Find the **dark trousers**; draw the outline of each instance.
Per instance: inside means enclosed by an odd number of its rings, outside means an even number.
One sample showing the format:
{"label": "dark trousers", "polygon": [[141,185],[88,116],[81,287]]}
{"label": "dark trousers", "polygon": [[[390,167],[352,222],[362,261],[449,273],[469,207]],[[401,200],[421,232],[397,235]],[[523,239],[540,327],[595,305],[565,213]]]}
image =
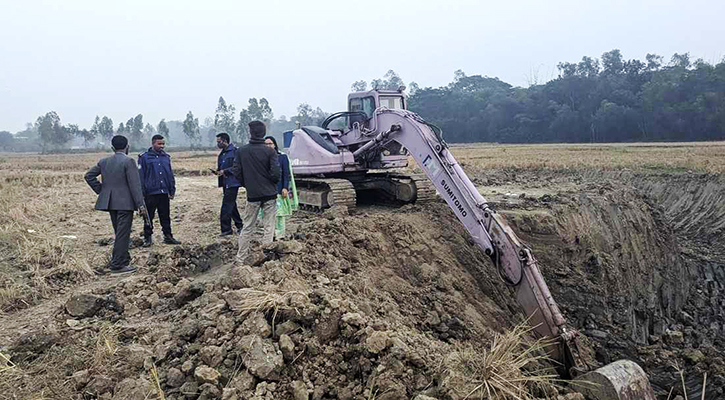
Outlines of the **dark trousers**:
{"label": "dark trousers", "polygon": [[115,235],[115,239],[113,248],[112,259],[110,265],[110,269],[118,269],[129,265],[131,258],[128,250],[130,241],[130,236],[132,228],[133,216],[134,211],[118,210],[109,210],[110,215]]}
{"label": "dark trousers", "polygon": [[166,237],[172,237],[170,214],[170,203],[168,194],[158,194],[154,195],[145,196],[144,200],[149,214],[151,225],[144,224],[144,237],[151,237],[153,233],[153,222],[156,211],[158,211],[159,219],[161,224],[163,235]]}
{"label": "dark trousers", "polygon": [[237,207],[237,198],[239,187],[234,187],[232,188],[223,188],[223,200],[220,215],[221,233],[232,232],[231,223],[233,219],[238,231],[242,231],[243,223],[242,219]]}

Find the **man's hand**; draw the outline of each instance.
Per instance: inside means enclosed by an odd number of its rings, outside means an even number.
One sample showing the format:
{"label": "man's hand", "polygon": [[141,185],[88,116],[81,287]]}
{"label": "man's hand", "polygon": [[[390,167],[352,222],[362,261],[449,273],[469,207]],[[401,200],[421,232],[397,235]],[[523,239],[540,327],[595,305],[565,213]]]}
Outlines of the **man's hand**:
{"label": "man's hand", "polygon": [[145,206],[143,205],[142,205],[138,207],[138,212],[143,215],[147,213],[147,210]]}
{"label": "man's hand", "polygon": [[287,198],[289,193],[288,190],[289,189],[283,188],[282,191],[282,196],[283,198]]}
{"label": "man's hand", "polygon": [[175,195],[176,194],[169,194],[169,199],[172,200],[174,199]]}

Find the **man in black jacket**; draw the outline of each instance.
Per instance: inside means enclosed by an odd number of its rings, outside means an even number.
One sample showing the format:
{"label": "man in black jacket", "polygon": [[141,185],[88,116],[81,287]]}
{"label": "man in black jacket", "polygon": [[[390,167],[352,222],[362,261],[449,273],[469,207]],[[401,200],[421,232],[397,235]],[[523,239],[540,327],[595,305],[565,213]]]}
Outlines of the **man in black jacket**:
{"label": "man in black jacket", "polygon": [[274,233],[274,223],[276,212],[277,183],[280,178],[280,169],[277,153],[270,147],[265,145],[264,137],[267,129],[262,121],[253,121],[248,124],[251,138],[248,144],[240,148],[236,153],[232,169],[232,173],[246,189],[247,197],[247,203],[242,217],[243,221],[243,228],[239,240],[239,246],[237,258],[240,262],[248,262],[250,254],[249,248],[251,236],[257,227],[259,210],[263,210],[262,222],[263,231],[262,244],[272,243]]}

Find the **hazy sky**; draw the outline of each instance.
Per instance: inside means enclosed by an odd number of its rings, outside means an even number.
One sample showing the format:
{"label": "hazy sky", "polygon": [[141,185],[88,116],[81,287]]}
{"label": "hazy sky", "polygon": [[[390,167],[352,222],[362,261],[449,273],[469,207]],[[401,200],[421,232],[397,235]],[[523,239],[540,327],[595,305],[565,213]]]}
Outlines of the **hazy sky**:
{"label": "hazy sky", "polygon": [[555,77],[558,61],[579,61],[584,54],[598,57],[604,52],[618,47],[626,58],[643,58],[649,52],[669,57],[675,52],[690,52],[691,58],[717,62],[725,55],[725,0],[629,0],[467,1],[463,0],[365,1],[317,0],[299,1],[243,0],[154,1],[0,0],[0,130],[17,131],[49,110],[58,112],[62,121],[90,128],[95,115],[109,115],[116,125],[141,112],[145,121],[156,125],[161,118],[181,120],[190,109],[200,120],[213,114],[220,95],[241,109],[250,97],[267,97],[276,116],[296,114],[296,106],[303,101],[331,112],[342,110],[352,81],[377,79],[393,68],[406,82],[415,81],[422,87],[444,85],[451,81],[455,70],[495,77],[522,87],[537,77],[540,83]]}

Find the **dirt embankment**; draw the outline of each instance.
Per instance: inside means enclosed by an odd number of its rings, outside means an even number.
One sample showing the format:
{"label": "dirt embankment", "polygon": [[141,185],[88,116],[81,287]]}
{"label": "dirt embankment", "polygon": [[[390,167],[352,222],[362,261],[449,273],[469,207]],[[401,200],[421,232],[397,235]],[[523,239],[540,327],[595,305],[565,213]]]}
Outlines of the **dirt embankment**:
{"label": "dirt embankment", "polygon": [[[524,240],[530,244],[542,263],[545,276],[570,322],[590,337],[599,363],[606,363],[622,357],[637,360],[650,375],[654,387],[663,398],[675,386],[674,394],[680,393],[678,367],[685,370],[689,396],[700,396],[703,373],[708,372],[707,398],[720,398],[725,387],[724,336],[724,300],[722,293],[725,276],[722,227],[725,222],[725,185],[721,177],[710,175],[636,174],[628,172],[604,174],[574,173],[568,179],[575,184],[565,191],[526,200],[504,201],[500,205]],[[565,186],[559,175],[550,176],[538,175],[539,182],[552,181],[550,185]],[[525,173],[508,180],[534,180]]]}

